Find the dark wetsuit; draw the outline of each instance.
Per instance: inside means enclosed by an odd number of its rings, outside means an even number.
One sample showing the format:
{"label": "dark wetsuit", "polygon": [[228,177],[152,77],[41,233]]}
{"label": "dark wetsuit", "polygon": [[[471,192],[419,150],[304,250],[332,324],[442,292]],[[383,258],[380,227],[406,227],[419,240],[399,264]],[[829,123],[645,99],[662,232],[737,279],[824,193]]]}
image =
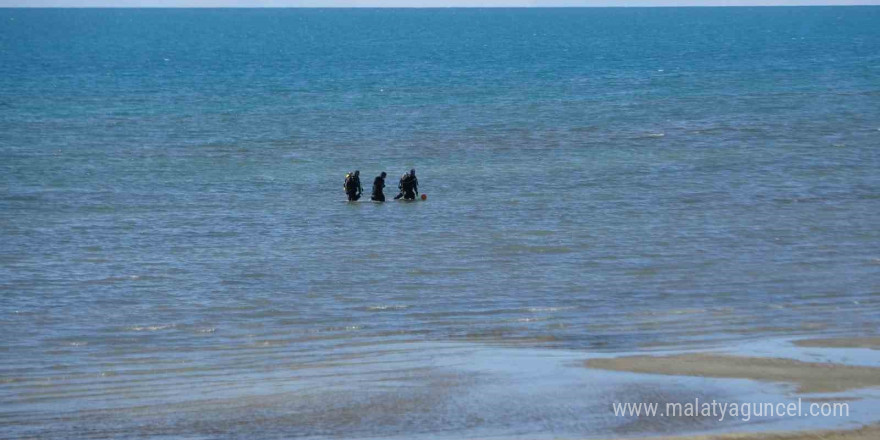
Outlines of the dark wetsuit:
{"label": "dark wetsuit", "polygon": [[385,188],[384,178],[380,176],[377,176],[374,181],[373,186],[371,199],[374,201],[380,201],[385,202],[385,197],[383,191],[384,186]]}
{"label": "dark wetsuit", "polygon": [[414,176],[408,174],[402,178],[399,185],[402,193],[405,200],[414,200],[418,191],[418,179]]}
{"label": "dark wetsuit", "polygon": [[360,198],[362,191],[361,184],[358,176],[352,176],[351,181],[346,188],[346,191],[349,201],[356,201]]}

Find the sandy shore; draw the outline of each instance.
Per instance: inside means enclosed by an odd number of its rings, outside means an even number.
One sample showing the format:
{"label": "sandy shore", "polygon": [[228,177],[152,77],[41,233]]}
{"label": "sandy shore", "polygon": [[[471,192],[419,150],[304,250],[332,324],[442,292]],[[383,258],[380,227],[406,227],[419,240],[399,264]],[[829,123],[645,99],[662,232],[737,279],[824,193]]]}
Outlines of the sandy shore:
{"label": "sandy shore", "polygon": [[875,440],[880,438],[880,425],[875,424],[852,430],[819,430],[795,432],[773,433],[741,433],[727,434],[707,435],[687,437],[651,437],[650,440]]}
{"label": "sandy shore", "polygon": [[880,368],[823,363],[800,362],[796,360],[773,358],[747,357],[713,354],[683,354],[661,357],[639,356],[605,359],[591,359],[585,362],[587,367],[608,370],[654,374],[749,379],[763,381],[794,383],[799,393],[837,392],[865,387],[880,386]]}
{"label": "sandy shore", "polygon": [[843,348],[867,348],[875,350],[880,350],[880,337],[866,337],[862,338],[835,338],[813,339],[797,340],[793,342],[796,346],[807,347]]}

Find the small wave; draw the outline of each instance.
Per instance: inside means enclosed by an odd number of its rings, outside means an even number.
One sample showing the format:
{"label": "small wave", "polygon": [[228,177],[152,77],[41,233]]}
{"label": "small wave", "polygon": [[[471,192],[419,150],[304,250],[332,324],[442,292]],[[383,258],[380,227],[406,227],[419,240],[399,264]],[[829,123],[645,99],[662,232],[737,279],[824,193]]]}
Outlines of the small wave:
{"label": "small wave", "polygon": [[125,328],[126,330],[133,331],[156,331],[176,328],[176,324],[167,324],[163,325],[159,325],[137,326],[130,326]]}
{"label": "small wave", "polygon": [[529,312],[535,313],[554,312],[566,310],[574,309],[574,306],[565,306],[563,307],[530,307],[526,309]]}
{"label": "small wave", "polygon": [[650,139],[661,138],[665,136],[665,132],[632,132],[628,133],[624,133],[621,135],[631,139]]}
{"label": "small wave", "polygon": [[525,323],[543,321],[547,320],[544,318],[519,318],[514,321],[514,322]]}
{"label": "small wave", "polygon": [[708,311],[705,309],[698,309],[694,308],[692,309],[685,309],[659,310],[650,310],[640,311],[629,313],[626,315],[636,317],[649,316],[654,317],[673,316],[705,313]]}
{"label": "small wave", "polygon": [[283,345],[283,341],[277,341],[265,340],[263,341],[257,341],[253,342],[252,346],[261,347],[270,347]]}
{"label": "small wave", "polygon": [[429,270],[418,268],[414,268],[405,272],[409,275],[431,275],[435,273],[435,272]]}
{"label": "small wave", "polygon": [[213,333],[217,330],[216,329],[215,327],[209,327],[205,328],[201,328],[196,330],[197,334],[198,333],[206,334]]}
{"label": "small wave", "polygon": [[410,307],[406,305],[378,305],[376,306],[370,306],[365,309],[368,311],[377,311],[398,310],[404,310]]}
{"label": "small wave", "polygon": [[564,254],[574,252],[571,248],[564,246],[539,246],[517,245],[508,245],[500,248],[501,253],[514,254],[526,253],[545,254]]}
{"label": "small wave", "polygon": [[75,262],[88,263],[105,263],[110,262],[110,260],[105,258],[79,258],[77,259],[76,259],[71,260]]}
{"label": "small wave", "polygon": [[360,325],[349,325],[347,326],[335,326],[313,329],[307,330],[307,333],[330,333],[344,331],[356,331],[360,330],[364,327]]}
{"label": "small wave", "polygon": [[682,315],[697,314],[704,313],[707,311],[704,309],[698,309],[695,308],[691,309],[681,309],[671,310],[667,312],[667,314],[672,315]]}

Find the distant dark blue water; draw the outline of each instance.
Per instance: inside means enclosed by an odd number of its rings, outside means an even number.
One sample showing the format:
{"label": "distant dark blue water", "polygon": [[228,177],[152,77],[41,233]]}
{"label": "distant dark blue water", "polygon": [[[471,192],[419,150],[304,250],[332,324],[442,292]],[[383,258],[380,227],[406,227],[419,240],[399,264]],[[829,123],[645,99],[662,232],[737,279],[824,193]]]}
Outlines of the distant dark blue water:
{"label": "distant dark blue water", "polygon": [[[389,343],[500,343],[573,350],[613,352],[803,334],[869,334],[877,331],[880,309],[880,7],[840,8],[503,9],[481,10],[0,10],[0,402],[0,423],[13,428],[0,436],[213,438],[232,431],[232,437],[449,435],[455,437],[555,434],[565,436],[608,435],[611,425],[549,422],[572,417],[566,411],[538,415],[469,413],[486,401],[464,399],[437,416],[437,405],[407,394],[379,408],[350,398],[396,374],[432,383],[431,399],[441,398],[447,376],[421,376],[415,365],[433,349],[413,349],[383,360]],[[237,424],[234,408],[221,413],[226,429],[205,427],[197,416],[154,414],[170,402],[192,409],[201,398],[279,408],[256,397],[282,389],[302,398],[309,417],[256,425]],[[401,173],[415,166],[427,202],[346,203],[341,184],[346,171],[360,169],[366,189],[376,174],[387,170],[390,197]],[[287,374],[307,370],[338,379],[333,401],[303,396]]]}

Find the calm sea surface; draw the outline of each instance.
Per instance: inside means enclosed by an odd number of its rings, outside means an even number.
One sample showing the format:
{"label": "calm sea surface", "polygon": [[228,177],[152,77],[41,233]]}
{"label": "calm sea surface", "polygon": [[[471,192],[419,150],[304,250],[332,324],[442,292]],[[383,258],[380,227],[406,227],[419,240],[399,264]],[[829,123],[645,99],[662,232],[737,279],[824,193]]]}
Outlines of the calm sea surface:
{"label": "calm sea surface", "polygon": [[[554,399],[529,391],[529,380],[484,381],[462,347],[506,345],[498,352],[543,349],[553,352],[625,352],[660,346],[722,345],[745,339],[814,334],[872,334],[880,321],[880,7],[825,8],[446,10],[0,10],[0,426],[2,438],[192,438],[566,436],[614,435],[616,422],[558,403],[591,400],[562,385]],[[366,191],[379,171],[389,172],[387,195],[394,196],[399,175],[415,166],[427,202],[347,203],[341,186],[345,172],[359,168]],[[511,400],[504,389],[524,392],[524,401]],[[489,365],[513,363],[511,353]]]}

